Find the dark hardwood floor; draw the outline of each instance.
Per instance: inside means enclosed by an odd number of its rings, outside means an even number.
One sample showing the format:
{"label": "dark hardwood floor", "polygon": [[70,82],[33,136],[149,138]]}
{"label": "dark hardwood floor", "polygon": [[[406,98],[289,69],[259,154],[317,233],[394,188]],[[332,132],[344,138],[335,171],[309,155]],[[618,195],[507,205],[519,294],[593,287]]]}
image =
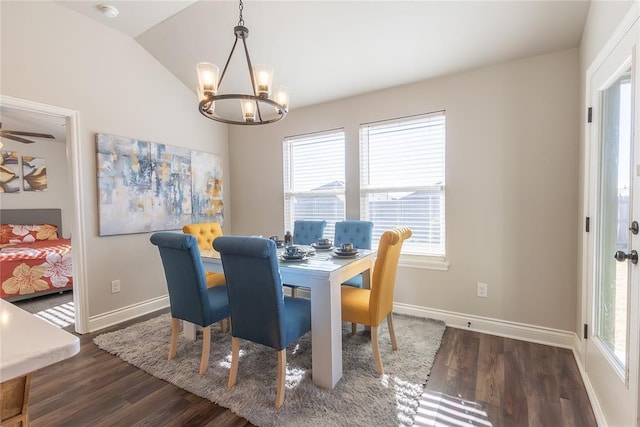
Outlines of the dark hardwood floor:
{"label": "dark hardwood floor", "polygon": [[[435,420],[445,425],[463,425],[467,422],[482,426],[576,426],[585,427],[597,425],[583,384],[571,351],[452,328],[447,328],[432,371],[416,425],[430,425]],[[32,426],[198,426],[252,426],[249,422],[227,410],[148,374],[97,348],[91,340],[98,334],[81,335],[81,351],[76,356],[36,372],[32,377],[29,411]],[[155,313],[137,321],[159,314]]]}

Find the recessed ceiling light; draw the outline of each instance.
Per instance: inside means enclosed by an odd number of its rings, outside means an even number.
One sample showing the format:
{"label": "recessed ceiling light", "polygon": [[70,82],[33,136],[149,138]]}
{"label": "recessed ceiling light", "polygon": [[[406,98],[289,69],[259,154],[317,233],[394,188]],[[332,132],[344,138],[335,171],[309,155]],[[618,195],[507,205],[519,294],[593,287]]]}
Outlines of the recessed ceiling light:
{"label": "recessed ceiling light", "polygon": [[98,6],[99,10],[103,13],[103,15],[109,18],[113,18],[117,16],[118,16],[119,12],[116,8],[110,5],[100,5]]}

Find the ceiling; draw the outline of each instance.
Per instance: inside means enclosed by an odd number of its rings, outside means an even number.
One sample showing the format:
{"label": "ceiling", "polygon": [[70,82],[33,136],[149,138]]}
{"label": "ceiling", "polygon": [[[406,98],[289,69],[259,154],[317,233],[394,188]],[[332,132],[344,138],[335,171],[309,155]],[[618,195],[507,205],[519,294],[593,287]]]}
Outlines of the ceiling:
{"label": "ceiling", "polygon": [[[244,4],[243,15],[249,34],[247,44],[253,64],[269,64],[274,70],[274,86],[287,86],[291,93],[291,109],[317,104],[488,65],[579,46],[590,4],[588,0],[488,1],[477,0],[407,1],[281,1],[247,0]],[[134,39],[195,93],[197,81],[195,66],[198,62],[213,62],[222,69],[235,39],[233,28],[238,22],[238,3],[234,1],[194,0],[136,0],[100,1],[56,1]],[[239,45],[220,90],[225,92],[250,90],[248,73],[241,49]],[[37,124],[11,123],[4,110],[2,120],[4,129],[37,131]],[[101,4],[110,4],[121,12],[114,18],[106,18],[97,7]],[[47,132],[54,132],[60,125],[55,123]]]}
{"label": "ceiling", "polygon": [[[588,0],[487,1],[276,1],[247,0],[244,4],[243,16],[250,33],[247,42],[252,62],[269,64],[274,70],[274,86],[288,86],[291,92],[291,109],[316,104],[487,65],[579,46],[589,7]],[[195,92],[197,81],[195,66],[198,62],[213,62],[222,69],[235,39],[233,28],[238,22],[238,3],[234,1],[104,1],[64,1],[60,3],[133,37],[189,88]],[[220,90],[249,88],[249,75],[239,46]],[[117,18],[103,17],[96,6],[105,2],[121,10]]]}

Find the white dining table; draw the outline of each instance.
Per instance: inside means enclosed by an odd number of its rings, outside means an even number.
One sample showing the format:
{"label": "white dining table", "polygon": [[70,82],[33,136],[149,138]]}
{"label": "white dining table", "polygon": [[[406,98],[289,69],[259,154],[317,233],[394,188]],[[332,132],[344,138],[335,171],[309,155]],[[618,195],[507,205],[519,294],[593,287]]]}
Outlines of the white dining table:
{"label": "white dining table", "polygon": [[[341,284],[352,277],[362,273],[364,287],[368,288],[371,280],[371,271],[376,251],[360,249],[357,256],[353,258],[339,257],[332,255],[331,251],[316,251],[315,255],[309,257],[304,262],[279,260],[280,271],[283,283],[307,287],[311,290],[312,338],[312,378],[315,385],[329,389],[334,388],[342,376],[342,330],[341,307]],[[203,265],[207,271],[223,273],[223,266],[219,255],[215,250],[201,251]],[[187,325],[185,321],[184,329],[185,335],[195,340],[195,327]]]}

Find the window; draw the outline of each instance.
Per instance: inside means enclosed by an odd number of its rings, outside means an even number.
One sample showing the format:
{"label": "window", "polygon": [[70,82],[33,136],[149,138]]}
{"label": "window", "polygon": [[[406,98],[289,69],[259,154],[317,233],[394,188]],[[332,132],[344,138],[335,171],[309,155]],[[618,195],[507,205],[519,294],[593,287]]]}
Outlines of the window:
{"label": "window", "polygon": [[434,113],[366,124],[360,127],[360,171],[361,217],[374,223],[373,238],[375,245],[384,231],[395,226],[409,226],[412,230],[412,237],[403,244],[403,253],[445,257],[445,115],[443,111]]}
{"label": "window", "polygon": [[345,138],[343,129],[284,138],[284,188],[285,210],[285,229],[293,231],[293,224],[296,219],[314,219],[327,221],[325,236],[332,239],[334,235],[335,222],[345,219]]}

